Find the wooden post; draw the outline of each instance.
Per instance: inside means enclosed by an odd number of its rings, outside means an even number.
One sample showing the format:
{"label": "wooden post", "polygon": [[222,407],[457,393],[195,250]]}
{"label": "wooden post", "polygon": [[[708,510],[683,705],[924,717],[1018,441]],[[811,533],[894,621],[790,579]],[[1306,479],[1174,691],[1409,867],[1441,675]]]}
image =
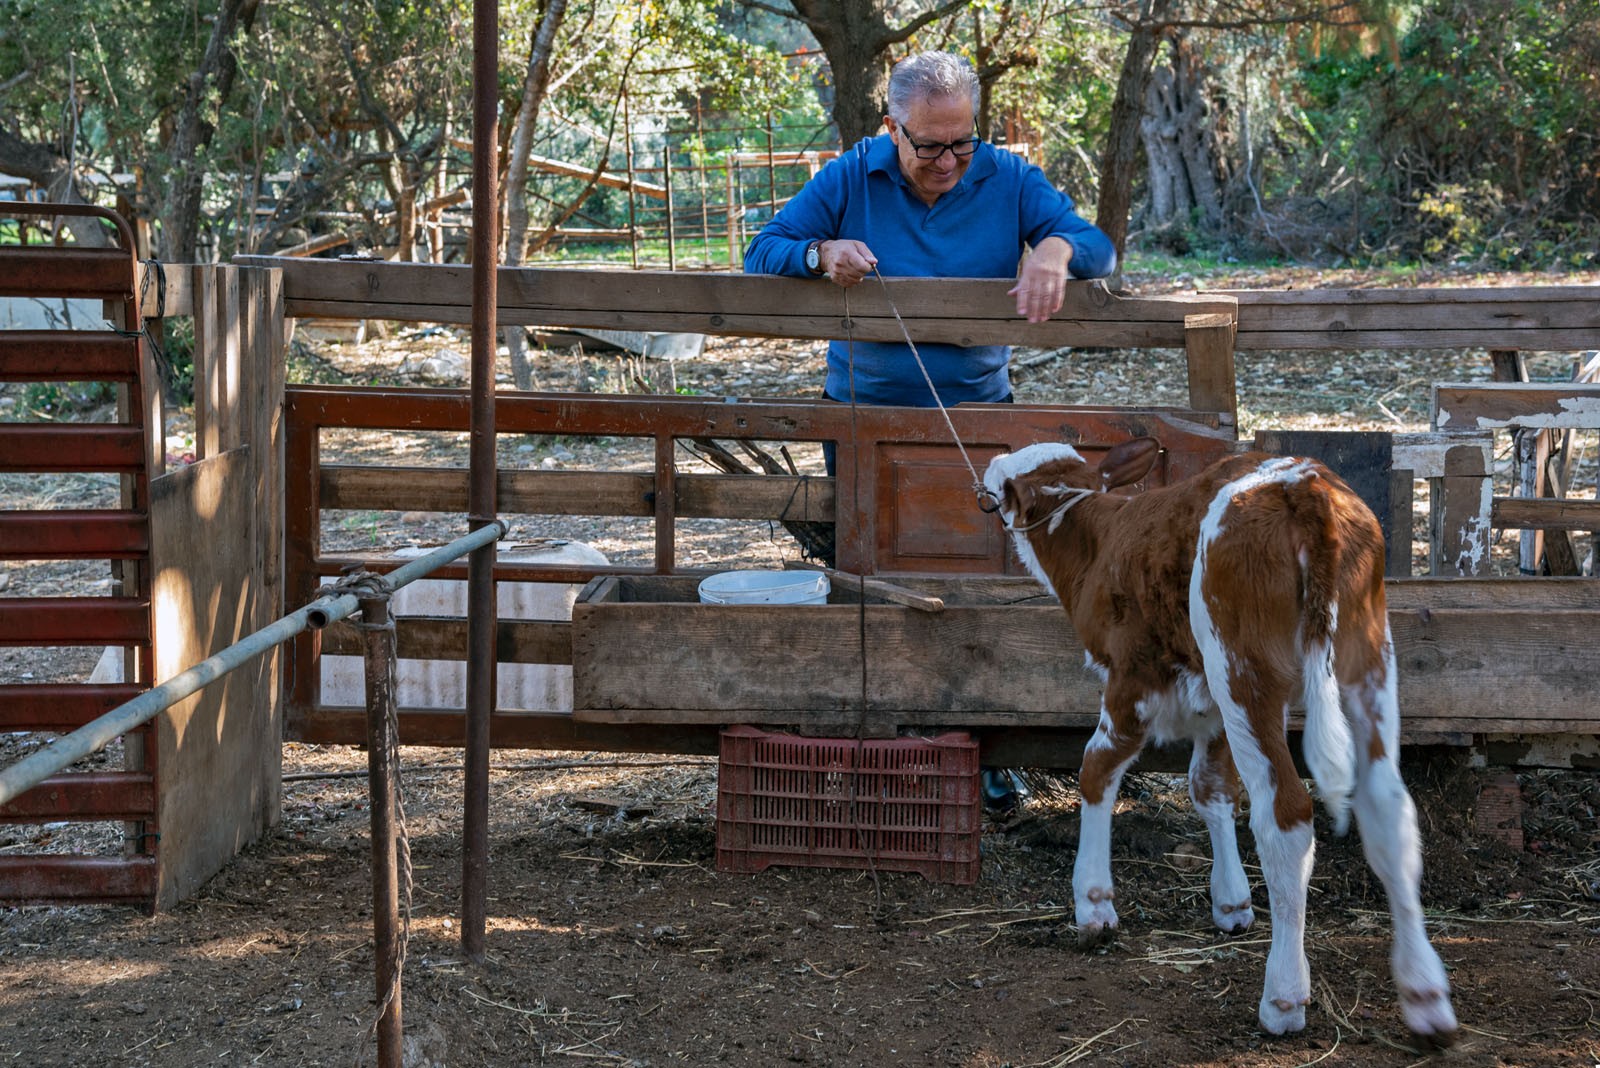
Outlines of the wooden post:
{"label": "wooden post", "polygon": [[1237,398],[1234,359],[1234,346],[1237,324],[1235,315],[1223,312],[1192,314],[1184,316],[1190,407],[1197,411],[1221,413],[1221,423],[1228,430],[1237,433]]}
{"label": "wooden post", "polygon": [[1482,449],[1471,445],[1449,447],[1445,456],[1444,475],[1430,478],[1430,574],[1449,577],[1486,574],[1488,562],[1492,487]]}

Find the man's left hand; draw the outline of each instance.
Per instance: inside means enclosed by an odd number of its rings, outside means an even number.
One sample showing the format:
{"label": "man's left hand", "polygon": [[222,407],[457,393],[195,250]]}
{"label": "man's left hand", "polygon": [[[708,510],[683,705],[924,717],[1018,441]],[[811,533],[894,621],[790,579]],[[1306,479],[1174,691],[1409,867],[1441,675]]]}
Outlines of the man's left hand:
{"label": "man's left hand", "polygon": [[1033,323],[1045,322],[1060,309],[1064,301],[1066,272],[1073,253],[1072,245],[1063,238],[1052,236],[1046,238],[1035,247],[1024,261],[1019,272],[1017,283],[1008,293],[1017,297],[1017,313]]}

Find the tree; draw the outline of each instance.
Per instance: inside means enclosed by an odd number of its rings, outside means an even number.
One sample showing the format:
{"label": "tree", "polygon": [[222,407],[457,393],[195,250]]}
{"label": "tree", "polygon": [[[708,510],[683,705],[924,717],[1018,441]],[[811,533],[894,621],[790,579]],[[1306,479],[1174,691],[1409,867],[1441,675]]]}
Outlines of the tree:
{"label": "tree", "polygon": [[832,75],[834,92],[833,115],[844,147],[877,133],[886,112],[890,49],[943,17],[968,5],[973,0],[944,0],[897,26],[890,25],[891,4],[886,0],[791,0],[793,11],[757,0],[741,0],[746,5],[802,21],[816,38],[827,57]]}

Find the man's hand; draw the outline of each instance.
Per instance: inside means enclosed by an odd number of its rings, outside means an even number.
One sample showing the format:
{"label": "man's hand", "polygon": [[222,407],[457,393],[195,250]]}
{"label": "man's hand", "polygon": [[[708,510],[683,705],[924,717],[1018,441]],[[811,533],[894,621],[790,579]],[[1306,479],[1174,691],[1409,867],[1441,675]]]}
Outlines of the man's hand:
{"label": "man's hand", "polygon": [[1073,254],[1072,245],[1063,238],[1052,236],[1046,238],[1033,248],[1020,269],[1017,284],[1007,293],[1017,297],[1017,313],[1034,323],[1046,321],[1061,308],[1064,298],[1067,266]]}
{"label": "man's hand", "polygon": [[841,239],[822,242],[818,249],[820,263],[826,275],[836,284],[842,287],[851,287],[860,283],[874,268],[878,262],[876,257],[864,243],[856,240]]}

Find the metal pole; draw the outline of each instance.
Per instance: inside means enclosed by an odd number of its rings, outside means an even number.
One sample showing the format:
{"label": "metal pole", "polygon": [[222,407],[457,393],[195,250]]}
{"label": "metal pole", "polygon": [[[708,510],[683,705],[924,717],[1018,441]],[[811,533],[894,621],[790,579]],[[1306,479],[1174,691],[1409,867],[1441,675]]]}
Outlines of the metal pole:
{"label": "metal pole", "polygon": [[[109,744],[113,740],[156,717],[172,705],[249,662],[254,657],[308,629],[318,629],[352,614],[360,604],[355,594],[330,594],[314,601],[62,737],[46,749],[13,764],[0,773],[0,807],[8,803],[53,774]],[[498,521],[410,562],[383,577],[391,592],[427,575],[481,545],[487,545],[504,536],[508,527]]]}
{"label": "metal pole", "polygon": [[397,740],[390,724],[394,711],[394,628],[387,591],[360,599],[364,645],[373,908],[375,989],[380,1011],[375,1025],[379,1068],[401,1068],[403,1047],[401,963],[401,937],[396,806],[397,792],[393,774],[398,761]]}
{"label": "metal pole", "polygon": [[[469,513],[471,528],[496,522],[496,476],[494,375],[498,245],[497,126],[498,31],[499,0],[474,0],[473,190],[474,194]],[[495,547],[488,545],[472,554],[468,566],[468,647],[465,749],[461,941],[466,957],[480,963],[485,956],[490,716],[495,690]]]}

